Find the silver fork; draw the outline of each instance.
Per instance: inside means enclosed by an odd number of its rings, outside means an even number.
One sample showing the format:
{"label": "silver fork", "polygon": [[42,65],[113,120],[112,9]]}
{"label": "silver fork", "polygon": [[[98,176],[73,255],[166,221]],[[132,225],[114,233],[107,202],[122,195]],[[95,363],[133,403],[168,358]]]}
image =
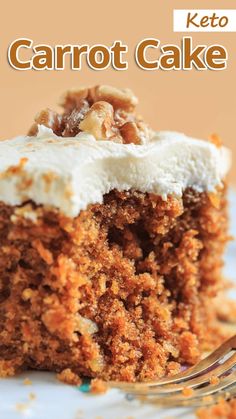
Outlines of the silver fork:
{"label": "silver fork", "polygon": [[236,371],[234,368],[236,365],[236,335],[225,342],[213,352],[194,366],[172,377],[165,378],[155,381],[140,383],[114,382],[109,382],[109,387],[117,388],[125,392],[128,399],[138,398],[143,401],[147,401],[159,405],[171,407],[172,406],[205,406],[213,404],[219,400],[219,398],[223,398],[227,400],[236,397]]}

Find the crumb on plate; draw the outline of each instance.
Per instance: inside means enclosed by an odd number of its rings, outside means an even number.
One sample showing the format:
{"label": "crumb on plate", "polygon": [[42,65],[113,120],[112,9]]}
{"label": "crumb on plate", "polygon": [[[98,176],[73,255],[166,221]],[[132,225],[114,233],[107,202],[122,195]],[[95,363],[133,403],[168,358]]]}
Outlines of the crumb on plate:
{"label": "crumb on plate", "polygon": [[107,392],[108,388],[108,387],[107,383],[100,379],[99,379],[96,378],[91,380],[90,388],[90,392],[93,394],[103,394]]}
{"label": "crumb on plate", "polygon": [[58,380],[67,384],[79,386],[82,384],[82,381],[79,375],[73,372],[70,368],[66,368],[56,375]]}

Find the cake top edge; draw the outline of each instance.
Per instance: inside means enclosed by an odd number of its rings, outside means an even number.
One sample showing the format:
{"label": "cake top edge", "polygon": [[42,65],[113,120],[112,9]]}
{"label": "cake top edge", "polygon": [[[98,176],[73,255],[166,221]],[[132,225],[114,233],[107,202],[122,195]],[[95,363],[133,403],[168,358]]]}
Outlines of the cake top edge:
{"label": "cake top edge", "polygon": [[[170,149],[170,154],[174,153],[176,148],[184,147],[190,150],[201,149],[203,153],[209,149],[212,153],[227,154],[230,160],[228,163],[230,169],[231,162],[231,150],[224,146],[218,136],[214,135],[209,140],[191,137],[182,132],[165,130],[161,131],[154,131],[151,139],[147,142],[140,144],[130,143],[126,144],[117,141],[103,140],[97,140],[92,133],[84,132],[80,132],[74,137],[65,137],[56,135],[52,129],[42,125],[38,125],[36,136],[20,135],[12,138],[0,140],[0,162],[11,160],[11,155],[8,159],[7,153],[11,150],[13,155],[21,155],[35,152],[40,154],[44,153],[46,158],[47,151],[52,147],[57,156],[64,153],[65,149],[74,149],[78,157],[82,154],[86,147],[86,156],[89,157],[89,153],[94,154],[95,150],[106,150],[115,155],[121,153],[130,153],[141,157],[152,149],[155,152],[161,153],[164,149]],[[0,165],[0,173],[2,168]]]}
{"label": "cake top edge", "polygon": [[51,129],[40,127],[37,137],[22,136],[0,142],[0,201],[12,205],[19,205],[29,200],[39,204],[59,209],[64,214],[70,217],[74,217],[91,204],[102,203],[104,195],[114,189],[121,191],[134,190],[156,194],[165,199],[170,195],[181,197],[185,189],[191,188],[198,192],[214,192],[222,183],[231,165],[231,152],[223,146],[218,147],[209,142],[188,137],[184,134],[166,131],[156,132],[151,142],[142,145],[117,143],[112,141],[97,141],[91,134],[80,132],[77,137],[57,137]]}
{"label": "cake top edge", "polygon": [[134,111],[138,100],[129,89],[118,89],[107,86],[97,86],[93,88],[83,88],[69,91],[62,97],[61,104],[64,110],[61,114],[48,110],[40,112],[27,135],[0,141],[0,201],[12,205],[19,205],[30,200],[38,204],[55,208],[70,217],[74,217],[91,204],[103,202],[103,196],[115,188],[119,191],[136,190],[142,192],[153,193],[166,199],[169,194],[181,197],[185,189],[191,188],[198,192],[214,192],[223,182],[231,165],[231,153],[223,144],[217,135],[212,135],[209,141],[189,137],[181,133],[169,131],[153,132]]}

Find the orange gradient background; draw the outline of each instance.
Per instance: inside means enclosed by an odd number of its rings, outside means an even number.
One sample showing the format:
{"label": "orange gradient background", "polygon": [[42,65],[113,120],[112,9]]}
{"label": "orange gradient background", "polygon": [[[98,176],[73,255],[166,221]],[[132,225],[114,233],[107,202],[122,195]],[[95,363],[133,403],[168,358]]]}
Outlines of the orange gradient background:
{"label": "orange gradient background", "polygon": [[[193,136],[206,138],[212,133],[218,133],[223,139],[225,144],[233,150],[234,162],[230,177],[232,183],[236,184],[236,141],[235,136],[236,114],[236,33],[192,33],[194,44],[222,44],[227,48],[229,56],[227,71],[161,71],[143,71],[135,64],[134,50],[139,41],[147,37],[159,38],[162,44],[169,43],[179,44],[183,34],[173,33],[172,14],[174,8],[202,8],[206,9],[223,8],[236,8],[236,0],[194,0],[154,0],[136,1],[118,0],[114,2],[108,0],[90,1],[69,0],[65,2],[44,0],[37,2],[22,0],[18,2],[9,1],[2,4],[1,20],[0,57],[1,119],[0,138],[7,138],[20,134],[26,133],[37,111],[46,107],[54,108],[61,93],[69,88],[81,85],[110,84],[121,87],[130,87],[140,99],[139,111],[155,130],[177,130]],[[36,43],[45,43],[53,46],[57,44],[92,44],[101,43],[109,46],[118,38],[129,47],[127,58],[130,66],[127,71],[118,71],[110,69],[95,72],[84,63],[81,71],[70,71],[68,60],[66,69],[62,71],[18,71],[11,68],[7,61],[7,49],[13,40],[24,37],[32,39]]]}

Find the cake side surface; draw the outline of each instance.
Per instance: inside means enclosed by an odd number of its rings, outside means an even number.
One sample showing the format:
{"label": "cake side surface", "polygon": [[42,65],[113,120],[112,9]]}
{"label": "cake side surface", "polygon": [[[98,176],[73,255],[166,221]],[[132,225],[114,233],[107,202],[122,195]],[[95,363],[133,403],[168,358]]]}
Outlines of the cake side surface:
{"label": "cake side surface", "polygon": [[131,381],[149,379],[178,371],[181,363],[194,364],[199,358],[203,347],[210,344],[213,334],[216,345],[222,337],[215,326],[215,318],[210,302],[221,286],[222,255],[227,239],[227,223],[225,190],[220,189],[213,199],[206,194],[187,189],[182,198],[169,197],[165,202],[157,195],[132,191],[126,192],[113,191],[104,196],[104,203],[91,205],[76,218],[66,217],[56,210],[49,211],[30,202],[22,206],[12,206],[1,204],[0,211],[1,245],[0,254],[1,288],[0,347],[1,375],[10,374],[21,368],[32,368],[59,371],[69,368],[78,374],[106,379],[118,379]]}

